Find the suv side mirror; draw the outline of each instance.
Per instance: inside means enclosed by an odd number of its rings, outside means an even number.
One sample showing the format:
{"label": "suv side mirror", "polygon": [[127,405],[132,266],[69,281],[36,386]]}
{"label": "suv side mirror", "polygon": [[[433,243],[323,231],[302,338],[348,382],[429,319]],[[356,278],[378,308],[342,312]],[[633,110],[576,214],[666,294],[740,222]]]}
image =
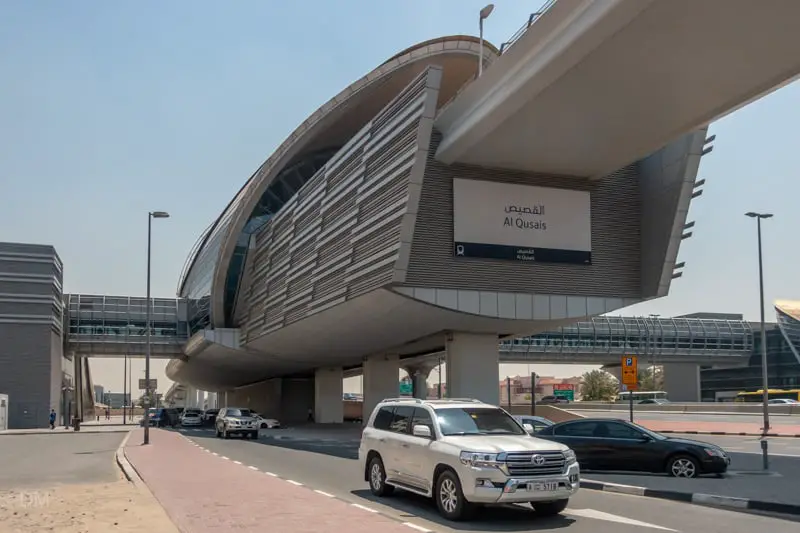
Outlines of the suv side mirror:
{"label": "suv side mirror", "polygon": [[524,430],[530,434],[534,433],[534,429],[533,425],[527,423],[523,424],[523,426]]}
{"label": "suv side mirror", "polygon": [[423,425],[413,425],[413,436],[418,437],[430,439],[432,435],[430,427]]}

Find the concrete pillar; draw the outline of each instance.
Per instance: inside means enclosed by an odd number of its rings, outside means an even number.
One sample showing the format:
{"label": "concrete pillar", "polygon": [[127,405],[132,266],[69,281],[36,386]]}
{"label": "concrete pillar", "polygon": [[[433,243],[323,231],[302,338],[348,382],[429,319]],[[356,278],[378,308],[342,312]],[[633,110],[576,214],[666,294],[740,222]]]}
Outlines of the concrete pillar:
{"label": "concrete pillar", "polygon": [[314,419],[316,423],[327,424],[335,424],[342,423],[344,419],[343,394],[343,370],[340,366],[333,368],[320,368],[315,371],[314,390]]}
{"label": "concrete pillar", "polygon": [[499,403],[499,356],[498,337],[494,334],[477,334],[461,332],[455,332],[448,335],[446,342],[446,350],[447,398],[471,398],[495,405]]}
{"label": "concrete pillar", "polygon": [[412,381],[413,391],[413,397],[424,400],[428,398],[428,379],[432,370],[435,365],[434,363],[430,364],[427,363],[408,366],[403,366],[403,371],[404,369]]}
{"label": "concrete pillar", "polygon": [[672,363],[663,365],[664,381],[664,388],[668,395],[669,400],[675,402],[701,402],[701,394],[700,365],[692,363]]}
{"label": "concrete pillar", "polygon": [[395,355],[368,356],[363,362],[363,419],[365,424],[377,404],[385,398],[399,397],[399,357]]}
{"label": "concrete pillar", "polygon": [[304,423],[308,421],[308,417],[309,409],[313,415],[314,409],[315,378],[311,377],[281,378],[280,387],[281,405],[281,415],[279,419],[282,423]]}

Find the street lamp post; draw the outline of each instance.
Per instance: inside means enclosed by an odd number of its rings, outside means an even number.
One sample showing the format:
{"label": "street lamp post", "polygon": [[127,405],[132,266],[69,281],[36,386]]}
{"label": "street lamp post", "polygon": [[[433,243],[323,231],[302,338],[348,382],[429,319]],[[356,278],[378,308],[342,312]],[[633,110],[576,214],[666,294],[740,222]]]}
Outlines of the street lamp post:
{"label": "street lamp post", "polygon": [[123,380],[123,402],[122,400],[123,425],[127,425],[127,410],[126,406],[127,384],[127,350],[124,357]]}
{"label": "street lamp post", "polygon": [[145,367],[145,383],[146,387],[145,391],[144,422],[144,437],[143,444],[148,445],[150,441],[149,428],[150,424],[149,415],[149,408],[151,391],[150,374],[151,342],[151,246],[152,220],[155,218],[169,218],[169,213],[162,211],[148,212],[147,260],[146,287],[146,344]]}
{"label": "street lamp post", "polygon": [[761,221],[772,217],[774,215],[766,213],[747,212],[746,216],[757,219],[758,251],[759,279],[760,301],[760,323],[761,345],[762,381],[763,427],[763,435],[761,441],[764,470],[768,469],[768,442],[765,437],[770,428],[768,404],[769,396],[768,368],[765,319],[763,269],[761,227]]}
{"label": "street lamp post", "polygon": [[494,4],[489,4],[479,11],[479,59],[478,78],[482,75],[484,59],[484,47],[483,28],[484,20],[488,18],[494,9]]}

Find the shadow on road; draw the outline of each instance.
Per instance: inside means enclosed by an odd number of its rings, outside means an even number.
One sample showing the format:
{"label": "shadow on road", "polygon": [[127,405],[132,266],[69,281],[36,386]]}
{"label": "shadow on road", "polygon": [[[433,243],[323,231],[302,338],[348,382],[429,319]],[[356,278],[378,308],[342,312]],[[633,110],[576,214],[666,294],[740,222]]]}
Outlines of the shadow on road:
{"label": "shadow on road", "polygon": [[[254,445],[261,445],[326,455],[341,458],[353,460],[357,460],[358,456],[358,443],[331,441],[308,439],[278,439],[263,435],[257,440],[241,437],[232,437],[230,438],[244,441]],[[218,438],[212,433],[197,433],[192,435],[192,438],[199,439],[209,439],[214,440]]]}
{"label": "shadow on road", "polygon": [[431,499],[399,490],[391,497],[377,498],[367,489],[351,491],[355,497],[391,508],[402,516],[411,518],[419,517],[450,529],[461,531],[494,531],[501,532],[553,530],[571,526],[576,521],[568,516],[540,517],[530,508],[526,506],[512,505],[480,507],[476,511],[475,515],[471,520],[462,522],[454,522],[445,520],[439,515],[435,505]]}

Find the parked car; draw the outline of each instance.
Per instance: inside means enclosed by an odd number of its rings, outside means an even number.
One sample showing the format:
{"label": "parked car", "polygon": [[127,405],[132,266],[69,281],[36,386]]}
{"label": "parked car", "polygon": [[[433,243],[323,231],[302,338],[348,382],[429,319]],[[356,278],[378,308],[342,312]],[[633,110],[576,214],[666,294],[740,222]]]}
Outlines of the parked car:
{"label": "parked car", "polygon": [[216,437],[228,438],[233,435],[238,435],[257,439],[259,435],[259,427],[257,419],[252,416],[252,412],[245,408],[227,407],[220,410],[216,418]]}
{"label": "parked car", "polygon": [[359,450],[360,467],[372,493],[379,497],[389,495],[397,488],[434,498],[441,516],[451,520],[467,519],[478,504],[528,503],[541,515],[556,515],[566,508],[569,498],[579,490],[580,471],[574,453],[565,445],[536,438],[527,434],[534,428],[521,426],[515,419],[501,408],[474,400],[427,400],[398,398],[381,401],[374,409],[363,432]]}
{"label": "parked car", "polygon": [[720,474],[726,472],[730,462],[730,456],[719,446],[699,441],[665,436],[624,420],[587,418],[554,424],[539,431],[537,437],[567,445],[574,451],[583,470],[633,471],[655,473],[665,472],[671,476],[693,478],[703,474]]}
{"label": "parked car", "polygon": [[537,433],[543,428],[551,426],[555,424],[554,422],[544,417],[528,415],[514,415],[514,417],[522,426],[531,425],[532,430],[528,432],[532,435]]}
{"label": "parked car", "polygon": [[252,413],[252,415],[257,421],[258,427],[261,429],[279,429],[281,426],[280,422],[276,419],[266,418],[261,415],[257,413]]}
{"label": "parked car", "polygon": [[181,426],[186,427],[198,427],[202,426],[202,414],[194,410],[185,411],[181,418]]}
{"label": "parked car", "polygon": [[204,425],[214,427],[216,419],[219,409],[213,408],[215,409],[205,409],[203,416],[203,421]]}
{"label": "parked car", "polygon": [[563,404],[570,403],[568,399],[550,395],[546,396],[543,396],[537,403],[545,405],[550,404]]}
{"label": "parked car", "polygon": [[[177,425],[179,420],[178,419],[177,410],[169,408],[150,408],[147,415],[149,418],[151,427],[173,427]],[[144,426],[145,420],[144,416],[140,421],[140,425]]]}

